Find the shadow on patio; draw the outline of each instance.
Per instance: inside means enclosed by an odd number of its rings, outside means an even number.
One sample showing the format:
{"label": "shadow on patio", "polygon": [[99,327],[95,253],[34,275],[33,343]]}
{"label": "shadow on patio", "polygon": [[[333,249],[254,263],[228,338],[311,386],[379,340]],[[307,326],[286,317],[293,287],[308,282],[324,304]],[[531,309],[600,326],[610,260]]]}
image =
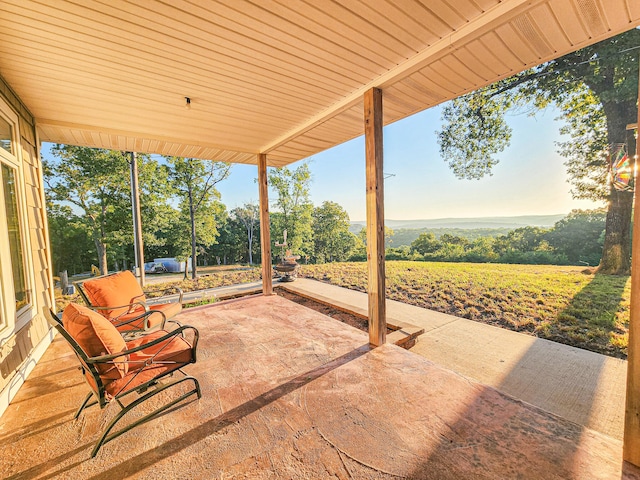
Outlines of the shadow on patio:
{"label": "shadow on patio", "polygon": [[204,397],[199,401],[191,401],[105,445],[94,460],[88,458],[98,432],[114,411],[91,408],[75,422],[70,418],[87,390],[77,372],[70,371],[76,360],[62,340],[56,340],[3,417],[0,433],[1,474],[5,478],[237,478],[431,478],[435,479],[494,478],[564,479],[571,478],[622,478],[621,442],[537,409],[438,366],[417,355],[389,344],[370,351],[365,333],[277,296],[256,296],[188,310],[179,316],[181,321],[199,328],[201,335],[197,363],[185,369],[200,380]]}

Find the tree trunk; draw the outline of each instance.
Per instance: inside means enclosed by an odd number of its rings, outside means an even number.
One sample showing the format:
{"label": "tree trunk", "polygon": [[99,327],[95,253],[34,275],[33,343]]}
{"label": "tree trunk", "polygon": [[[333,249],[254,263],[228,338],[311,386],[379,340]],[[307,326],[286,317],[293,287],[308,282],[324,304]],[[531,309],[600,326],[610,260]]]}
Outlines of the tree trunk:
{"label": "tree trunk", "polygon": [[107,251],[105,240],[106,236],[105,229],[105,225],[107,210],[106,205],[102,202],[101,209],[101,215],[99,219],[99,228],[98,232],[94,232],[94,242],[96,246],[99,264],[99,269],[102,276],[108,274]]}
{"label": "tree trunk", "polygon": [[63,295],[66,295],[68,291],[69,283],[68,278],[68,274],[67,270],[65,270],[59,273],[61,289]]}
{"label": "tree trunk", "polygon": [[191,278],[195,281],[197,274],[197,259],[196,236],[195,212],[192,206],[190,206],[191,233],[191,264],[192,268],[191,271]]}
{"label": "tree trunk", "polygon": [[[609,197],[605,228],[605,236],[602,257],[598,269],[598,273],[613,275],[628,275],[630,271],[630,254],[631,224],[633,200],[633,192],[618,191],[612,185]],[[602,102],[607,119],[608,140],[610,147],[627,142],[628,138],[626,129],[626,125],[633,122],[636,112],[635,102],[618,103],[611,101],[609,102]],[[634,148],[636,145],[628,145],[629,149]],[[629,150],[630,159],[634,154]]]}
{"label": "tree trunk", "polygon": [[603,248],[603,253],[598,270],[599,273],[614,275],[628,275],[630,272],[630,247],[631,219],[633,199],[633,193],[618,191],[612,187],[609,199],[605,227],[605,236]]}
{"label": "tree trunk", "polygon": [[99,263],[99,267],[101,275],[105,275],[108,273],[107,256],[107,250],[106,245],[101,239],[97,238],[94,241],[96,247],[98,258]]}

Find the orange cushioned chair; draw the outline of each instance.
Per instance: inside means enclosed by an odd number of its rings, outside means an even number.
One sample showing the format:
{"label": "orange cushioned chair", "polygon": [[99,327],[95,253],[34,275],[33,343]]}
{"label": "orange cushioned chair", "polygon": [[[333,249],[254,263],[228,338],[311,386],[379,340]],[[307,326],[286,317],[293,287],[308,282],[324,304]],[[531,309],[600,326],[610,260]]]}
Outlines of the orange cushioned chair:
{"label": "orange cushioned chair", "polygon": [[[201,399],[201,393],[198,381],[181,370],[185,366],[196,361],[196,348],[199,336],[197,329],[184,325],[171,331],[161,330],[142,335],[127,343],[112,323],[94,311],[86,307],[72,303],[66,307],[60,320],[54,312],[44,309],[48,320],[62,335],[72,347],[81,365],[81,370],[91,390],[75,414],[74,419],[78,418],[84,409],[96,404],[102,409],[114,399],[122,409],[109,424],[93,449],[91,457],[96,455],[101,446],[138,425],[149,420],[194,394]],[[124,415],[141,403],[175,385],[186,381],[193,382],[193,388],[132,423],[111,434],[111,430]],[[121,401],[123,397],[137,392],[138,397],[125,406]],[[180,371],[182,377],[168,381],[162,378]],[[93,396],[95,401],[89,403]]]}
{"label": "orange cushioned chair", "polygon": [[87,305],[111,321],[122,334],[135,333],[158,328],[164,328],[164,320],[173,318],[182,311],[182,291],[176,287],[172,289],[178,291],[179,297],[176,302],[166,303],[149,304],[143,291],[132,272],[127,270],[120,272],[98,277],[75,284]]}

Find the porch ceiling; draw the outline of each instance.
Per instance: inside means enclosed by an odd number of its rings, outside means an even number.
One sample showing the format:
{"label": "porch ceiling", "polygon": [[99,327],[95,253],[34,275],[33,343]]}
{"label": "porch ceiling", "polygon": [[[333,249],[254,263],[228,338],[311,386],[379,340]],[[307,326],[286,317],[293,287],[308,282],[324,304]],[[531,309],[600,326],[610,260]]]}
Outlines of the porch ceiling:
{"label": "porch ceiling", "polygon": [[[4,0],[0,5],[0,72],[36,118],[44,141],[255,164],[257,153],[268,153],[268,165],[279,166],[301,159],[363,134],[361,94],[371,87],[383,88],[385,99],[385,125],[532,66],[640,25],[640,3],[636,0],[352,0],[213,0],[206,2],[184,0],[135,2],[122,0]],[[185,96],[192,98],[191,110],[185,108]]]}

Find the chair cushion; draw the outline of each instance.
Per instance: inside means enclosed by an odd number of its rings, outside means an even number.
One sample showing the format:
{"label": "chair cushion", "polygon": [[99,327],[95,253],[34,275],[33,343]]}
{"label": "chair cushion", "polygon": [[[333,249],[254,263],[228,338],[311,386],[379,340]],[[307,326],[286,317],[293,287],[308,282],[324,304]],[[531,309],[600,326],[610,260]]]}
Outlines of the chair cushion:
{"label": "chair cushion", "polygon": [[[136,301],[145,301],[145,296],[138,282],[132,272],[126,270],[124,271],[90,280],[83,282],[82,287],[93,306],[119,306],[128,305]],[[100,310],[101,314],[107,317],[115,317],[127,312],[131,309],[128,308],[121,308],[110,310]]]}
{"label": "chair cushion", "polygon": [[[71,302],[64,310],[62,319],[64,328],[83,350],[88,357],[93,357],[118,353],[126,350],[127,346],[121,335],[112,323],[101,315],[86,307]],[[122,378],[128,373],[127,356],[123,356],[115,359],[113,364],[96,365],[98,372],[106,383],[112,380]]]}
{"label": "chair cushion", "polygon": [[[179,334],[165,341],[129,355],[129,369],[127,375],[106,385],[106,393],[112,397],[126,390],[131,390],[148,381],[178,369],[193,362],[192,345]],[[127,342],[127,348],[132,349],[150,342],[167,334],[166,330],[159,330]]]}

